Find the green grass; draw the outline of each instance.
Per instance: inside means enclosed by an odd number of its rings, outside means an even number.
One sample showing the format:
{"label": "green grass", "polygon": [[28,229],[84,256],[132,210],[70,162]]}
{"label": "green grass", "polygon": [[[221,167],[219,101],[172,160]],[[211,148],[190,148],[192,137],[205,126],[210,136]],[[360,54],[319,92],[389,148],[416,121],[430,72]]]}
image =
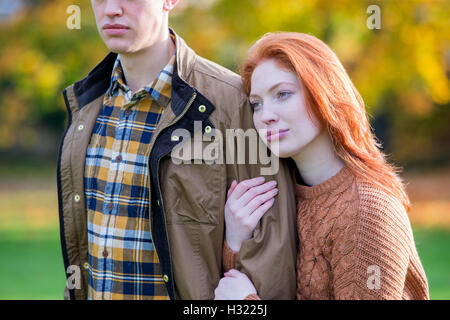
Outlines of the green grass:
{"label": "green grass", "polygon": [[[60,246],[58,229],[50,229],[35,231],[17,229],[13,231],[0,231],[0,299],[62,299],[65,282],[64,270]],[[414,228],[414,234],[417,248],[430,285],[430,295],[432,299],[450,299],[450,230]]]}
{"label": "green grass", "polygon": [[431,229],[415,228],[414,231],[415,243],[427,277],[430,289],[430,299],[450,299],[450,230],[442,229]]}
{"label": "green grass", "polygon": [[0,231],[0,299],[62,299],[65,283],[64,269],[59,239],[59,233],[58,229],[47,229],[49,230],[31,231],[24,230],[6,231]]}

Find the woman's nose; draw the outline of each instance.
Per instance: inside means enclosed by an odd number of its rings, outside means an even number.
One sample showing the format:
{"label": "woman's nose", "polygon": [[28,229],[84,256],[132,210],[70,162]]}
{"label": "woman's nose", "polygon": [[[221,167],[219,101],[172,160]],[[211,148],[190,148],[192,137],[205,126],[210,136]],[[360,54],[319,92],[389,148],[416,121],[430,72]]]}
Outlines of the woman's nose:
{"label": "woman's nose", "polygon": [[262,110],[261,117],[261,121],[265,123],[266,124],[270,124],[278,121],[279,118],[276,113],[270,110],[270,108],[265,108]]}

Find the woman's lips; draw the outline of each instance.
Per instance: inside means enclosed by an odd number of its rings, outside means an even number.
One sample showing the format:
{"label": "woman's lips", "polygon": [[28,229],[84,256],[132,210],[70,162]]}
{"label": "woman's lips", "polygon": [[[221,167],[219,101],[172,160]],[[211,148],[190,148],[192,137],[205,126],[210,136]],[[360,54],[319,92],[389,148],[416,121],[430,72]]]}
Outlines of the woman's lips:
{"label": "woman's lips", "polygon": [[272,130],[267,132],[267,141],[271,141],[278,140],[282,138],[288,134],[289,130],[290,129],[282,129],[278,130]]}
{"label": "woman's lips", "polygon": [[118,24],[112,24],[114,25],[106,24],[108,25],[104,25],[103,28],[108,35],[121,35],[128,31],[129,28],[127,26]]}

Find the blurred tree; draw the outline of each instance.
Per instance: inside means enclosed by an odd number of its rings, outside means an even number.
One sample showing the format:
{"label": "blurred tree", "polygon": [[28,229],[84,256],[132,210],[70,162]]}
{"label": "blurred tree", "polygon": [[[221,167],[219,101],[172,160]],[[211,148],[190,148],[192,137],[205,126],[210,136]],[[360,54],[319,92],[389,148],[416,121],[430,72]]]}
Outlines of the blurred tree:
{"label": "blurred tree", "polygon": [[[338,55],[364,99],[368,110],[373,117],[380,118],[380,136],[389,139],[388,151],[402,164],[435,159],[450,160],[450,84],[449,80],[450,68],[450,0],[369,1],[339,0],[335,1],[315,0],[306,1],[292,0],[182,0],[171,18],[171,25],[198,53],[236,71],[251,44],[265,33],[272,31],[294,31],[312,34],[325,41]],[[89,1],[41,1],[24,2],[28,5],[5,22],[0,21],[0,148],[34,148],[39,142],[39,133],[48,130],[57,139],[64,125],[65,113],[60,92],[67,85],[85,76],[107,52],[97,32]],[[70,30],[66,28],[67,7],[74,4],[81,7],[81,30]],[[367,7],[376,4],[381,9],[381,29],[369,29]]]}

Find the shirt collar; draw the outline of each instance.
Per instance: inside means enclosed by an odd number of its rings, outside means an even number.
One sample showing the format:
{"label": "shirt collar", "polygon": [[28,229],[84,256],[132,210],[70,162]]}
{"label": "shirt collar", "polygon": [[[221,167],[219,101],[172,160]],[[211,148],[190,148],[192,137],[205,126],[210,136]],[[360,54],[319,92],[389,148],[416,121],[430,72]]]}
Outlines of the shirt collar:
{"label": "shirt collar", "polygon": [[115,61],[111,75],[110,86],[107,92],[107,95],[111,97],[113,96],[117,96],[119,88],[125,91],[129,89],[126,85],[124,79],[123,71],[120,60],[120,55],[117,55],[117,57]]}
{"label": "shirt collar", "polygon": [[[175,51],[171,58],[165,67],[160,72],[156,79],[151,83],[137,91],[133,96],[132,100],[140,99],[148,94],[158,103],[164,108],[169,103],[171,94],[170,90],[172,79],[174,66],[176,58],[176,53]],[[131,95],[131,89],[127,86],[120,60],[120,56],[118,54],[112,71],[109,89],[107,90],[106,94],[110,97],[119,95],[119,90],[122,90],[126,94],[128,91]]]}

